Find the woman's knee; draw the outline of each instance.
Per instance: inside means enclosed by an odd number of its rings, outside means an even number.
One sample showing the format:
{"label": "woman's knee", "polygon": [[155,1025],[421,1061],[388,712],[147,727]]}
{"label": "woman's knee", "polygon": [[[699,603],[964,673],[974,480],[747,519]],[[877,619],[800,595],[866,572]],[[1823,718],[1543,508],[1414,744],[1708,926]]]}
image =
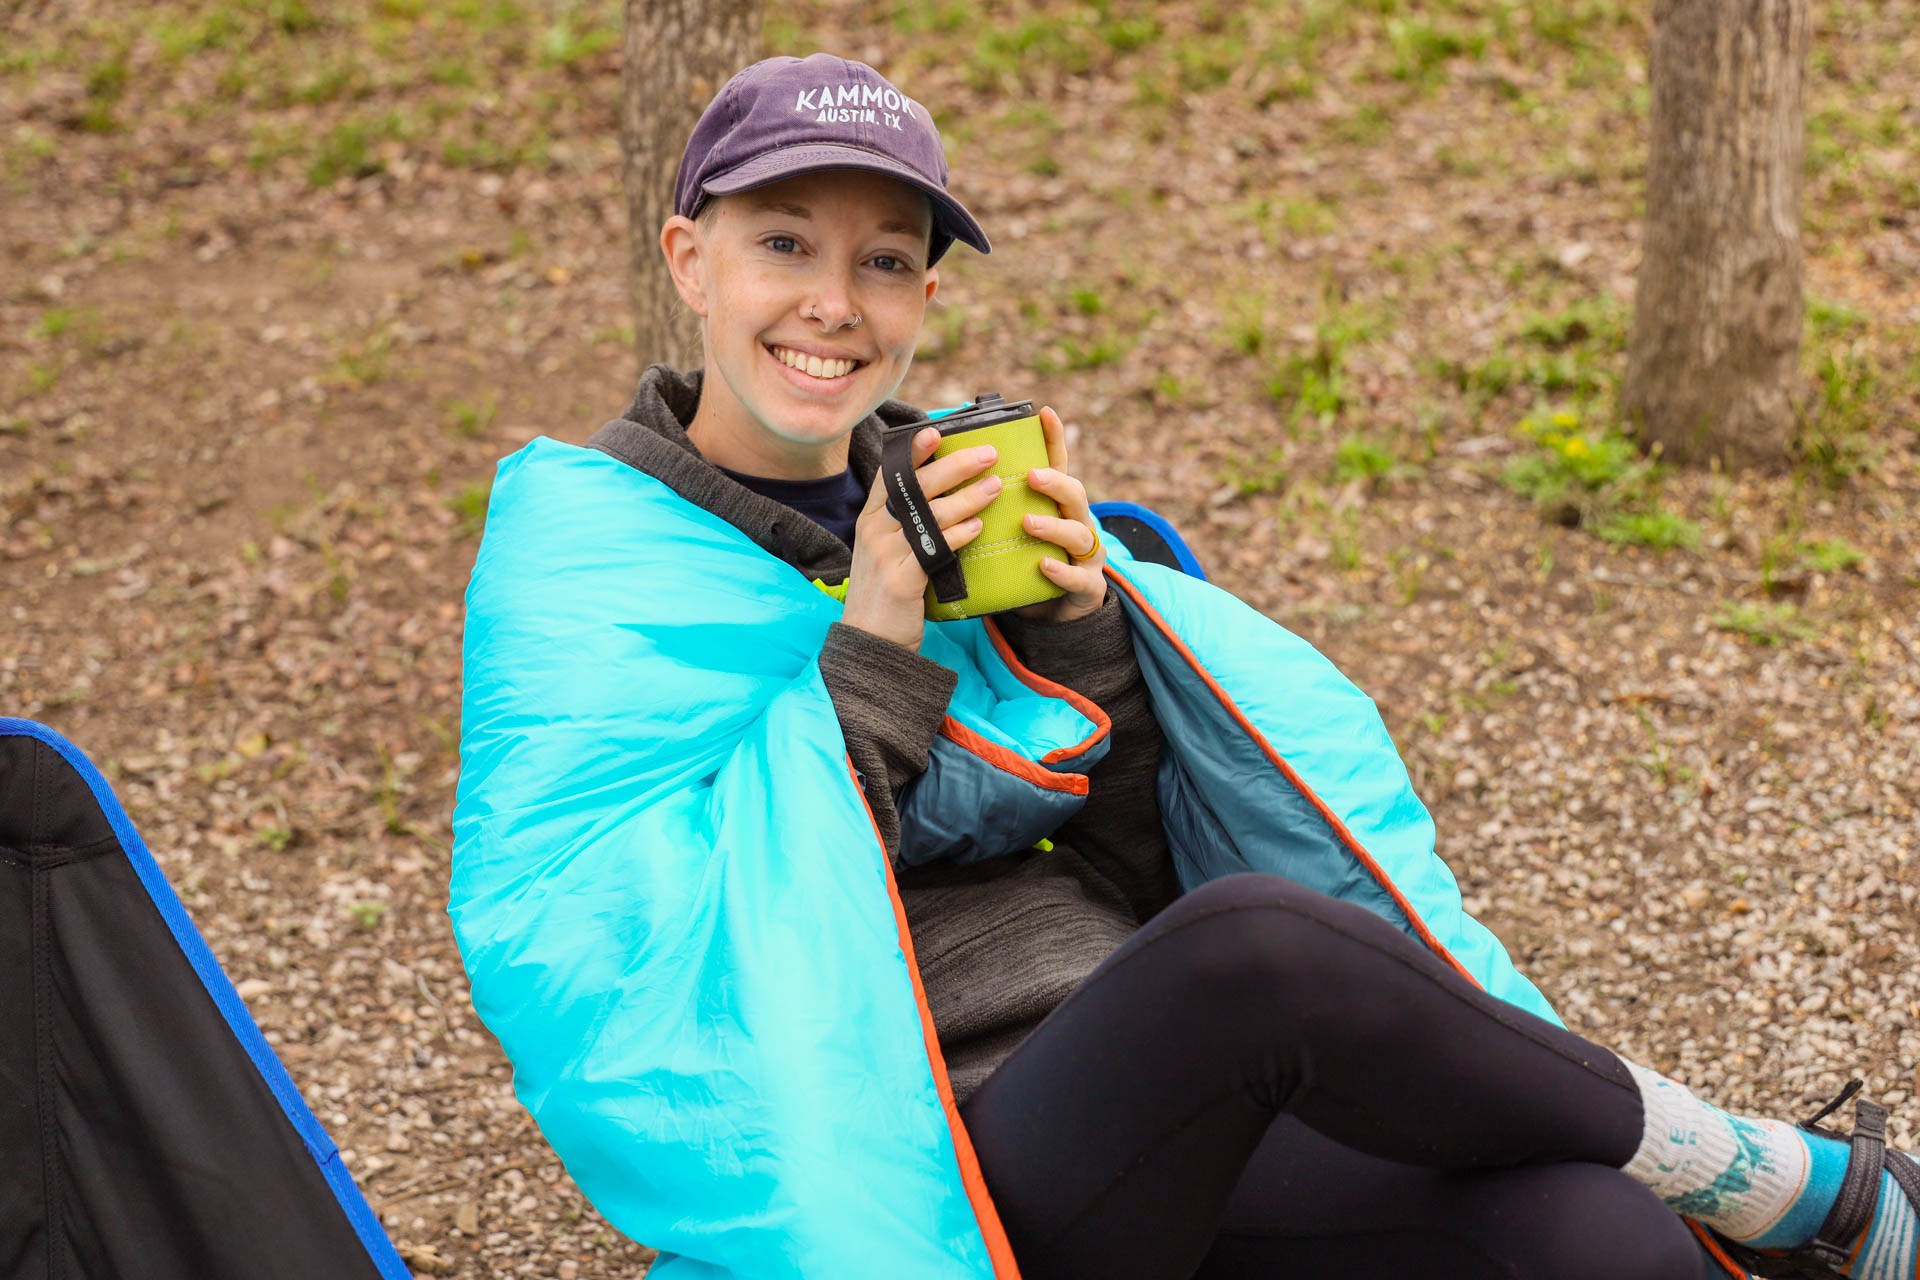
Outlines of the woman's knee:
{"label": "woman's knee", "polygon": [[1141,941],[1156,949],[1177,952],[1177,967],[1195,999],[1213,1003],[1249,1000],[1270,1005],[1276,995],[1297,987],[1311,990],[1325,979],[1328,966],[1338,961],[1329,949],[1313,944],[1315,904],[1342,905],[1275,875],[1247,873],[1214,880],[1183,896],[1154,919]]}
{"label": "woman's knee", "polygon": [[1183,896],[1154,919],[1145,933],[1151,938],[1177,941],[1194,981],[1210,991],[1270,998],[1277,989],[1297,988],[1305,992],[1330,991],[1363,981],[1380,953],[1405,950],[1405,941],[1392,926],[1362,907],[1343,902],[1271,874],[1245,873],[1215,879]]}
{"label": "woman's knee", "polygon": [[1469,1212],[1495,1236],[1513,1233],[1503,1250],[1519,1275],[1557,1280],[1697,1280],[1702,1273],[1700,1247],[1685,1223],[1655,1197],[1620,1171],[1602,1165],[1568,1163],[1511,1171],[1492,1180],[1505,1185],[1506,1194],[1490,1184],[1477,1213]]}

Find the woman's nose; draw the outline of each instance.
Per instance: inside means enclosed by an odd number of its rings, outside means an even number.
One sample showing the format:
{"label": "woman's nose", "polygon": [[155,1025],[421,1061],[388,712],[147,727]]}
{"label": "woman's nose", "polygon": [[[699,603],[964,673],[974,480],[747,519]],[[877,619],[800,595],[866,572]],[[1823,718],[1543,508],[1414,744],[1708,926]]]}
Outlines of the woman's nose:
{"label": "woman's nose", "polygon": [[858,325],[857,308],[846,282],[837,279],[823,282],[806,305],[802,307],[802,315],[819,323],[825,332],[832,332],[844,326]]}

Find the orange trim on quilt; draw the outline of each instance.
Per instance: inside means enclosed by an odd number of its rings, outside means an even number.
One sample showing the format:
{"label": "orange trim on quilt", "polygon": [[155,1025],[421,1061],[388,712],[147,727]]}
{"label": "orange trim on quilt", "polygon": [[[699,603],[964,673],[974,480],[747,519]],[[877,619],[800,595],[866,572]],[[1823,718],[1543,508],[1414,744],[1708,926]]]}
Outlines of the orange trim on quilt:
{"label": "orange trim on quilt", "polygon": [[992,1263],[996,1280],[1020,1280],[1020,1272],[955,1099],[918,968],[910,932],[883,839],[849,755],[845,760],[847,774],[873,827],[900,942],[920,1018],[931,1070],[955,1149],[960,1175]]}
{"label": "orange trim on quilt", "polygon": [[1082,754],[1100,741],[1110,732],[1111,722],[1104,710],[1080,693],[1031,671],[1017,657],[996,624],[989,617],[982,620],[989,637],[1003,661],[1017,678],[1038,692],[1066,701],[1096,726],[1095,731],[1078,744],[1053,750],[1042,757],[1042,763],[1051,763]]}
{"label": "orange trim on quilt", "polygon": [[943,718],[939,731],[962,748],[982,758],[992,765],[1042,788],[1085,796],[1089,790],[1089,778],[1083,774],[1054,772],[984,738],[950,716]]}
{"label": "orange trim on quilt", "polygon": [[1185,644],[1134,585],[1108,564],[1104,571],[1148,617],[1219,700],[1242,729],[1286,779],[1308,801],[1344,845],[1404,913],[1417,937],[1431,950],[1477,986],[1483,985],[1432,933],[1396,885],[1339,818],[1278,753]]}
{"label": "orange trim on quilt", "polygon": [[1729,1275],[1740,1280],[1751,1280],[1750,1274],[1731,1259],[1700,1223],[1693,1219],[1683,1217],[1683,1220],[1713,1258],[1727,1269]]}

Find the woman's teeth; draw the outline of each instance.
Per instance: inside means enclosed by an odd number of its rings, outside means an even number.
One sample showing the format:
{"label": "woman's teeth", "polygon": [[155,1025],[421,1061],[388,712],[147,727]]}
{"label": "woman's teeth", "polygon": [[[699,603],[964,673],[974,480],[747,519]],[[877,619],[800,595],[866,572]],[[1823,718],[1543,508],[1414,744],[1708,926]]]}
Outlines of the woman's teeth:
{"label": "woman's teeth", "polygon": [[769,348],[776,359],[793,368],[816,378],[829,379],[844,376],[858,366],[859,362],[847,359],[824,359],[781,347],[775,346]]}

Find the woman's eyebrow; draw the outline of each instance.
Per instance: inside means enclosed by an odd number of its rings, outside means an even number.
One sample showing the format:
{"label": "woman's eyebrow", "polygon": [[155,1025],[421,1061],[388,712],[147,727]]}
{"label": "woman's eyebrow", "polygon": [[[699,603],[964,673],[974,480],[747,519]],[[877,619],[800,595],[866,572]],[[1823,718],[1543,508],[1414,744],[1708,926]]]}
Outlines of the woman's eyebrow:
{"label": "woman's eyebrow", "polygon": [[[755,201],[753,208],[758,211],[770,211],[805,220],[811,220],[810,210],[803,206],[766,199]],[[884,232],[894,232],[911,236],[922,234],[923,228],[898,220],[889,220],[880,224],[879,229]]]}

